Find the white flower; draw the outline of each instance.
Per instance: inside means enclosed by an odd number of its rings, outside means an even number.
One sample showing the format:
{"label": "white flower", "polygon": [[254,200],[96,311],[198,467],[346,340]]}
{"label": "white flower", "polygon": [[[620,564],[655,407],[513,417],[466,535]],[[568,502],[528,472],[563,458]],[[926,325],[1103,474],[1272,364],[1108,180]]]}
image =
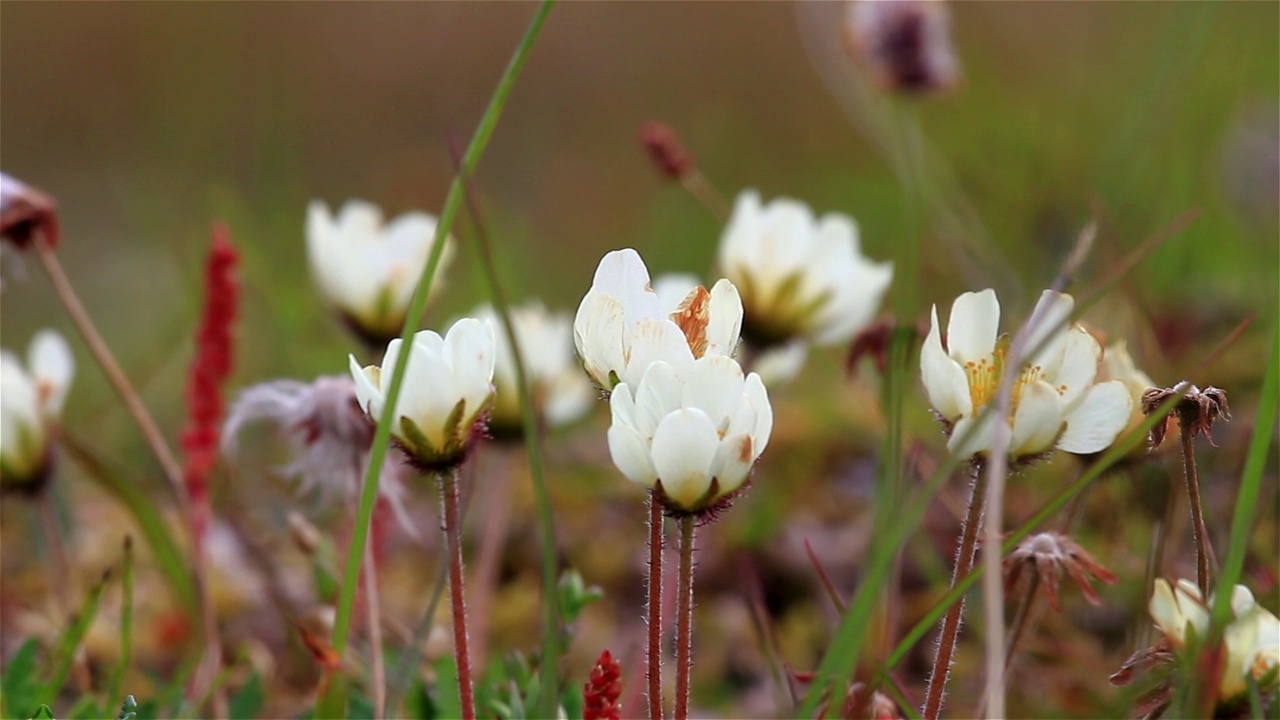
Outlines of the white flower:
{"label": "white flower", "polygon": [[[1074,453],[1093,453],[1107,448],[1128,421],[1134,402],[1122,381],[1095,382],[1102,351],[1097,341],[1082,326],[1061,327],[1074,306],[1072,297],[1046,290],[1036,308],[1037,328],[1027,340],[1027,351],[1044,348],[1021,367],[1012,389],[1011,417],[1003,419],[1012,427],[1008,454],[1015,458],[1039,454],[1055,448]],[[987,412],[978,427],[973,427],[984,409],[996,396],[1009,344],[1007,337],[997,338],[1000,310],[994,291],[961,294],[953,304],[944,348],[935,305],[932,310],[931,327],[921,352],[922,378],[931,404],[943,419],[952,425],[948,447],[959,456],[989,454],[997,415]]]}
{"label": "white flower", "polygon": [[[334,217],[325,203],[316,199],[309,205],[306,232],[309,264],[313,278],[320,292],[342,315],[355,331],[372,342],[381,343],[399,335],[413,294],[430,255],[437,219],[423,212],[406,213],[384,224],[381,209],[362,200],[349,200]],[[452,238],[445,238],[446,244],[431,287],[433,294],[437,291],[452,254]]]}
{"label": "white flower", "polygon": [[[1127,348],[1126,341],[1120,340],[1107,346],[1104,352],[1098,378],[1099,382],[1117,380],[1124,384],[1133,400],[1133,406],[1126,426],[1117,436],[1117,440],[1126,435],[1145,421],[1141,400],[1143,395],[1147,390],[1156,386],[1150,377],[1137,367]],[[1144,456],[1148,453],[1147,443],[1140,443],[1131,451],[1135,457]]]}
{"label": "white flower", "polygon": [[801,337],[821,347],[847,341],[872,320],[892,278],[892,264],[872,262],[860,253],[857,227],[852,217],[832,212],[817,218],[807,204],[781,197],[763,206],[756,190],[746,190],[739,195],[720,242],[717,261],[719,269],[741,292],[745,315],[743,329],[744,339],[760,347],[768,347]]}
{"label": "white flower", "polygon": [[[1280,664],[1280,619],[1257,603],[1246,585],[1235,585],[1231,598],[1232,620],[1222,632],[1227,656],[1219,689],[1219,700],[1227,700],[1239,695],[1246,690],[1246,677],[1251,675],[1256,681],[1261,680]],[[1172,588],[1165,579],[1156,579],[1148,611],[1175,650],[1182,650],[1189,642],[1188,629],[1193,630],[1198,639],[1203,640],[1208,633],[1212,600],[1206,603],[1195,583],[1181,578]],[[1264,694],[1273,688],[1263,688]]]}
{"label": "white flower", "polygon": [[[412,458],[427,468],[449,467],[462,462],[475,437],[474,429],[492,399],[495,362],[495,336],[493,326],[473,318],[463,318],[455,323],[444,337],[426,329],[415,334],[406,352],[408,365],[394,411],[394,424],[390,431]],[[353,355],[349,361],[359,403],[376,422],[381,417],[403,340],[396,338],[388,346],[382,366],[360,367]]]}
{"label": "white flower", "polygon": [[[322,503],[348,503],[356,498],[364,477],[374,429],[357,399],[354,380],[348,376],[322,376],[310,383],[285,379],[256,384],[242,391],[230,408],[222,433],[222,454],[232,457],[240,455],[239,440],[244,426],[261,421],[276,425],[289,443],[291,462],[279,469],[284,476],[298,478],[300,494],[316,493]],[[389,501],[398,518],[407,529],[412,529],[403,507],[402,464],[389,457],[382,467],[379,483],[379,494]]]}
{"label": "white flower", "polygon": [[74,358],[64,338],[55,331],[41,330],[33,338],[29,348],[26,368],[11,351],[0,351],[0,480],[7,486],[33,485],[42,481],[47,465],[51,434],[59,419],[74,372]]}
{"label": "white flower", "polygon": [[615,387],[609,400],[613,419],[607,438],[614,463],[627,478],[646,487],[660,490],[671,511],[698,513],[741,487],[755,462],[769,442],[773,419],[765,387],[755,372],[745,377],[736,361],[725,356],[705,356],[682,370],[664,361],[653,362],[635,387],[623,382]]}
{"label": "white flower", "polygon": [[[751,348],[750,369],[758,374],[766,386],[781,385],[793,379],[803,367],[808,353],[808,343],[801,339],[795,339],[785,344],[763,348]],[[665,311],[675,311],[686,296],[701,283],[695,275],[684,273],[666,273],[655,278],[652,284],[654,292],[658,295],[660,307]]]}
{"label": "white flower", "polygon": [[619,382],[637,384],[651,363],[661,360],[683,370],[700,357],[732,354],[738,342],[742,319],[742,303],[733,284],[725,280],[718,281],[709,292],[700,285],[688,294],[674,311],[666,310],[651,286],[648,270],[636,251],[630,248],[607,253],[597,268],[591,288],[582,300],[574,320],[574,342],[585,371],[602,388],[609,391]]}
{"label": "white flower", "polygon": [[[572,322],[567,312],[550,313],[539,301],[511,309],[511,319],[536,406],[542,418],[552,426],[566,424],[584,416],[596,394],[592,385],[583,375],[574,355]],[[516,368],[512,351],[500,319],[492,307],[486,305],[475,309],[474,316],[494,327],[496,342],[496,357],[494,381],[497,392],[489,420],[490,430],[496,434],[520,434],[522,421]]]}

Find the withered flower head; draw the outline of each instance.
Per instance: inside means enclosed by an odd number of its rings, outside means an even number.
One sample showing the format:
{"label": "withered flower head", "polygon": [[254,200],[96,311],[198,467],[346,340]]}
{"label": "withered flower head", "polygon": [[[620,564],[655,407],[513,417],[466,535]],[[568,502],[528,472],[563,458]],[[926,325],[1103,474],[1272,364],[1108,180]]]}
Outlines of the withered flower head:
{"label": "withered flower head", "polygon": [[846,36],[851,49],[859,61],[866,66],[874,82],[884,91],[918,94],[947,90],[955,86],[959,77],[959,68],[952,48],[947,9],[940,0],[855,0],[849,4],[846,19]]}
{"label": "withered flower head", "polygon": [[842,718],[874,720],[898,720],[904,717],[897,704],[891,697],[878,690],[872,690],[869,684],[862,682],[854,682],[850,686],[846,695],[841,715]]}
{"label": "withered flower head", "polygon": [[0,238],[10,241],[19,249],[24,249],[38,236],[50,247],[56,247],[59,237],[59,225],[56,204],[51,197],[6,174],[0,173]]}
{"label": "withered flower head", "polygon": [[[1203,433],[1212,445],[1212,424],[1220,417],[1225,421],[1231,420],[1225,391],[1210,385],[1203,390],[1184,381],[1168,388],[1152,388],[1143,393],[1141,403],[1144,414],[1148,416],[1157,411],[1165,401],[1189,386],[1185,394],[1173,407],[1169,415],[1177,417],[1181,427],[1189,431],[1192,438]],[[1160,422],[1152,428],[1149,438],[1150,449],[1155,449],[1162,443],[1166,434],[1167,423]]]}
{"label": "withered flower head", "polygon": [[680,181],[694,169],[694,159],[683,145],[674,129],[665,123],[654,121],[650,121],[642,125],[638,133],[639,138],[658,170],[670,180]]}
{"label": "withered flower head", "polygon": [[1108,584],[1117,583],[1117,577],[1098,562],[1071,538],[1057,532],[1043,532],[1026,538],[1005,558],[1004,565],[1006,594],[1014,589],[1025,568],[1029,568],[1043,585],[1050,604],[1056,610],[1060,610],[1058,594],[1059,582],[1064,568],[1089,602],[1097,606],[1101,601],[1091,585],[1090,576]]}
{"label": "withered flower head", "polygon": [[[359,405],[351,377],[322,376],[310,383],[286,379],[261,383],[243,390],[230,409],[223,431],[222,451],[227,457],[239,454],[239,432],[250,423],[266,421],[278,426],[290,445],[291,462],[279,469],[284,476],[299,478],[299,493],[315,493],[324,502],[345,502],[355,497],[362,482],[374,428]],[[378,492],[388,500],[403,523],[401,464],[389,453],[384,464]]]}

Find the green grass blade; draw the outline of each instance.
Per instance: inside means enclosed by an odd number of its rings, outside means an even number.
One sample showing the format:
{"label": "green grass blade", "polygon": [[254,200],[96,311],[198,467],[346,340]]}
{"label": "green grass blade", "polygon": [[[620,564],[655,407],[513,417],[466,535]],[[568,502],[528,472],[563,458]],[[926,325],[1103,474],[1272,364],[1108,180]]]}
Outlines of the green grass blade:
{"label": "green grass blade", "polygon": [[112,702],[120,697],[126,673],[131,662],[132,644],[133,608],[134,586],[133,578],[134,572],[134,557],[132,536],[126,536],[124,543],[124,554],[122,566],[122,590],[123,596],[120,623],[120,654],[109,684],[108,697]]}
{"label": "green grass blade", "polygon": [[[394,412],[408,366],[408,362],[397,362],[388,389],[385,407],[377,422],[367,470],[361,493],[333,629],[333,647],[340,657],[345,654],[360,571],[368,538],[370,522],[377,497],[379,481],[389,444]],[[463,165],[468,175],[474,171],[507,101],[515,81],[550,10],[554,0],[543,0],[509,62],[481,119],[464,156]],[[425,307],[432,282],[443,253],[444,241],[453,225],[462,199],[462,176],[453,180],[437,225],[431,253],[412,297],[401,335],[404,340],[402,353],[408,349]]]}
{"label": "green grass blade", "polygon": [[1280,325],[1274,325],[1272,331],[1270,358],[1264,380],[1231,524],[1229,545],[1219,573],[1216,594],[1212,607],[1210,638],[1218,637],[1230,617],[1230,600],[1233,588],[1242,575],[1249,531],[1258,509],[1257,502],[1261,491],[1262,479],[1270,449],[1273,430],[1280,407]]}
{"label": "green grass blade", "polygon": [[104,591],[110,579],[109,570],[98,583],[91,589],[77,614],[59,639],[54,656],[55,660],[55,669],[41,696],[40,704],[51,706],[67,680],[77,651],[98,611]]}

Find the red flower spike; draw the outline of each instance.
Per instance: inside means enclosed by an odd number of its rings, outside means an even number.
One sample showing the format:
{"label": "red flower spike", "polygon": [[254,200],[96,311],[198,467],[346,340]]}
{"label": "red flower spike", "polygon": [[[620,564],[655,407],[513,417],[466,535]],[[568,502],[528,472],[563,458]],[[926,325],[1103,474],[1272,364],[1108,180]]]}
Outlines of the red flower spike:
{"label": "red flower spike", "polygon": [[638,134],[640,140],[660,173],[671,180],[680,181],[694,169],[694,158],[683,146],[675,130],[668,125],[655,121],[649,121],[641,127]]}
{"label": "red flower spike", "polygon": [[213,226],[213,242],[207,259],[205,275],[206,295],[200,324],[196,334],[196,351],[190,366],[186,396],[189,412],[188,425],[180,438],[185,457],[184,481],[193,506],[195,532],[198,541],[203,538],[208,514],[208,477],[218,459],[221,420],[224,408],[222,387],[231,371],[234,348],[232,325],[236,317],[239,298],[239,285],[235,275],[238,263],[238,254],[230,242],[229,229],[219,222]]}
{"label": "red flower spike", "polygon": [[601,654],[592,670],[588,681],[583,687],[583,720],[620,720],[620,706],[618,701],[622,690],[621,665],[606,648]]}

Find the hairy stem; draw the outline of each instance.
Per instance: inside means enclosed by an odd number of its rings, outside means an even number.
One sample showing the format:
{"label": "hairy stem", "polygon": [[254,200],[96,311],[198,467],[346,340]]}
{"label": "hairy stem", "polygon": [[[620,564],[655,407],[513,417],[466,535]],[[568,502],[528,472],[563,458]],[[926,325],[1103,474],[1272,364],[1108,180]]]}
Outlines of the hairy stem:
{"label": "hairy stem", "polygon": [[1192,429],[1187,422],[1180,422],[1180,434],[1185,476],[1192,517],[1192,534],[1196,549],[1197,585],[1203,598],[1209,598],[1209,558],[1211,553],[1203,511],[1194,452]]}
{"label": "hairy stem", "polygon": [[[936,720],[940,715],[953,655],[958,638],[965,600],[961,597],[948,611],[943,620],[938,649],[929,679],[926,701],[923,711],[924,720]],[[967,512],[956,557],[952,583],[953,588],[960,577],[968,575],[974,560],[977,534],[981,522],[986,493],[987,474],[980,469],[975,474]]]}
{"label": "hairy stem", "polygon": [[457,669],[462,720],[472,720],[476,717],[469,655],[464,588],[464,572],[461,540],[457,469],[439,474],[442,510],[441,520],[446,548],[449,557],[450,573],[451,610],[453,618],[455,654]]}
{"label": "hairy stem", "polygon": [[690,677],[692,662],[693,582],[696,525],[694,516],[686,516],[680,520],[681,537],[680,542],[680,560],[678,581],[677,634],[676,661],[677,667],[675,720],[687,720],[689,709]]}
{"label": "hairy stem", "polygon": [[648,501],[649,511],[649,549],[647,591],[646,679],[648,684],[648,699],[649,716],[651,720],[662,720],[664,705],[662,695],[662,640],[663,636],[662,613],[662,572],[664,536],[663,530],[664,520],[661,504],[654,493],[650,493]]}

